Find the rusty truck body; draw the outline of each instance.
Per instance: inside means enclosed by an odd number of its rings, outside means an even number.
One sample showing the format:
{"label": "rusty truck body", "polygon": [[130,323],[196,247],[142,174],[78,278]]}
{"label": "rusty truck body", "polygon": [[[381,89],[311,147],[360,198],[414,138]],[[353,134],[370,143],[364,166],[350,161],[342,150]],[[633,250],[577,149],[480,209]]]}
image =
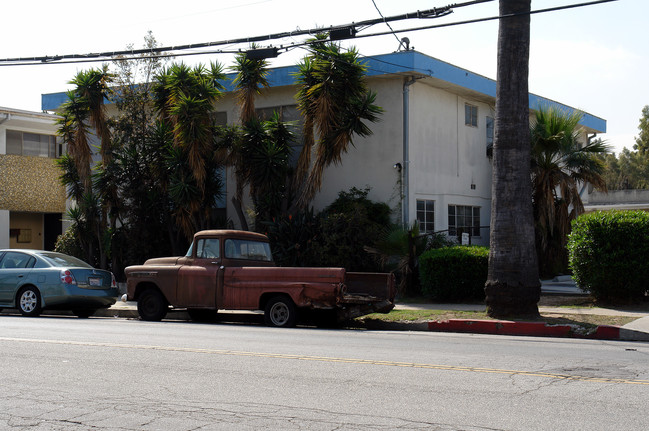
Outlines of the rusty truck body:
{"label": "rusty truck body", "polygon": [[267,236],[257,233],[233,230],[207,230],[194,234],[193,242],[185,256],[149,259],[142,265],[127,267],[125,271],[127,278],[127,289],[126,300],[136,301],[141,319],[155,321],[163,319],[170,309],[186,309],[194,320],[203,320],[220,310],[263,310],[265,322],[270,326],[295,326],[299,312],[310,310],[325,310],[339,321],[374,312],[388,313],[394,306],[395,286],[394,275],[385,273],[364,273],[348,272],[343,268],[276,267],[273,261]]}

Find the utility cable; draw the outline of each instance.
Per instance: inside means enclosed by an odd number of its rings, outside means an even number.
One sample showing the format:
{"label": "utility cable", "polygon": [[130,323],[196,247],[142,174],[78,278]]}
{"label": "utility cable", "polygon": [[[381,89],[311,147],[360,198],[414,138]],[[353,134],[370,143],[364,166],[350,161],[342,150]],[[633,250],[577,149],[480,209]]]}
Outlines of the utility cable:
{"label": "utility cable", "polygon": [[[186,53],[173,53],[175,51],[224,45],[228,44],[249,43],[257,41],[270,40],[299,35],[323,33],[329,30],[323,28],[317,29],[301,30],[270,35],[244,38],[223,41],[156,48],[84,54],[76,54],[51,57],[47,56],[41,57],[0,59],[0,67],[31,65],[83,63],[106,61],[118,56],[127,56],[120,60],[130,60],[147,58],[176,57],[198,55],[238,53],[242,50],[228,51],[221,50]],[[551,12],[618,1],[619,0],[596,0],[588,2],[554,7],[527,12],[473,19],[448,23],[394,30],[361,35],[355,34],[355,39],[440,28],[511,18],[517,16]],[[445,16],[453,11],[449,9],[459,5],[451,5],[444,10],[441,15],[432,15],[438,13],[441,9],[433,9],[391,17],[386,19],[396,20],[415,18],[429,18]],[[307,46],[316,42],[310,41],[278,47],[281,49],[290,49],[303,46]],[[382,19],[370,20],[348,25],[353,26],[382,23]],[[466,6],[495,0],[477,0],[460,4],[459,6]],[[343,29],[347,26],[335,26],[328,29]]]}
{"label": "utility cable", "polygon": [[[313,35],[329,31],[360,27],[366,28],[373,25],[387,22],[418,18],[436,18],[448,15],[452,12],[452,8],[462,7],[494,0],[476,0],[464,3],[408,13],[400,15],[378,19],[367,20],[349,24],[332,26],[328,28],[318,28],[277,33],[266,35],[192,44],[151,48],[125,50],[82,54],[71,54],[51,56],[27,57],[10,58],[0,59],[0,67],[6,63],[13,63],[9,65],[18,65],[28,61],[31,66],[40,62],[47,64],[57,62],[58,64],[62,60],[85,60],[92,59],[96,61],[105,61],[101,58],[111,58],[117,56],[133,56],[143,54],[155,54],[163,52],[173,52],[191,49],[206,48],[231,44],[254,43],[305,35]],[[175,54],[179,56],[184,54]]]}

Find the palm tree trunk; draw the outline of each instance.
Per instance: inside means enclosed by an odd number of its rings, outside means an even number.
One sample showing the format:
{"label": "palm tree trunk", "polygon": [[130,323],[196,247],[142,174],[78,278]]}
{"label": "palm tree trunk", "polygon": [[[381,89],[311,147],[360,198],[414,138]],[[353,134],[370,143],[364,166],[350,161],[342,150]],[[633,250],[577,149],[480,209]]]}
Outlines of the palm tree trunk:
{"label": "palm tree trunk", "polygon": [[[490,245],[488,278],[485,287],[487,311],[491,317],[504,317],[516,315],[537,315],[540,292],[531,199],[529,113],[528,86],[531,0],[500,0],[500,16],[498,43],[497,90],[493,168]],[[506,18],[502,16],[518,13],[522,14]]]}

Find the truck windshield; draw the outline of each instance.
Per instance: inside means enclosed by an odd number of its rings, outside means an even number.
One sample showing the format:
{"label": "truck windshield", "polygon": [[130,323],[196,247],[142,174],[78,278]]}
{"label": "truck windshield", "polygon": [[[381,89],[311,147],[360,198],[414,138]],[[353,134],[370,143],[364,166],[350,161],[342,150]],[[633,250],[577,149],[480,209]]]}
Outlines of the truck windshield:
{"label": "truck windshield", "polygon": [[272,261],[272,257],[269,244],[265,242],[249,240],[225,239],[225,257],[232,259],[239,259],[263,261]]}

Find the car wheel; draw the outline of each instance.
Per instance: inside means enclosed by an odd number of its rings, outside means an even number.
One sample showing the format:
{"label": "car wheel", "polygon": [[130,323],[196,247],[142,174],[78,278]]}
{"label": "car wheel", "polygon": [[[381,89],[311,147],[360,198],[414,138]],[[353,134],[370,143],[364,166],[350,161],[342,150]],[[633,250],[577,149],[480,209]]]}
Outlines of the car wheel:
{"label": "car wheel", "polygon": [[71,311],[73,314],[80,318],[87,318],[93,315],[98,310],[92,309],[76,309]]}
{"label": "car wheel", "polygon": [[187,311],[192,321],[199,322],[214,322],[218,319],[218,314],[217,310],[205,309],[188,309]]}
{"label": "car wheel", "polygon": [[157,289],[150,289],[143,292],[138,298],[137,305],[138,312],[142,319],[148,321],[160,321],[165,317],[168,311],[168,305],[163,295]]}
{"label": "car wheel", "polygon": [[37,288],[30,286],[21,289],[18,295],[18,308],[20,312],[23,316],[30,317],[36,317],[40,315],[42,310],[41,305],[41,298],[40,293]]}
{"label": "car wheel", "polygon": [[278,296],[273,298],[266,304],[264,318],[266,325],[278,327],[291,327],[295,326],[297,319],[297,315],[296,306],[290,298],[286,296]]}

